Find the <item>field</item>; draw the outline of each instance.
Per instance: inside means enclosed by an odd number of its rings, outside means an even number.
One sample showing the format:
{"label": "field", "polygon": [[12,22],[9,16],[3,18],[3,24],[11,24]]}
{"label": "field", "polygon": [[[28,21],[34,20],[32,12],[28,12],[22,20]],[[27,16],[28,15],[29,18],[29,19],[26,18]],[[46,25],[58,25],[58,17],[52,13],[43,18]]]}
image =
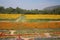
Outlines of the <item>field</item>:
{"label": "field", "polygon": [[39,23],[37,22],[33,23],[35,22],[31,23],[25,22],[26,23],[14,22],[0,22],[0,29],[18,29],[16,30],[21,29],[35,29],[36,28],[40,29],[44,28],[42,29],[47,28],[57,28],[55,29],[60,28],[60,22],[43,22]]}
{"label": "field", "polygon": [[[0,21],[3,20],[5,21],[5,19],[8,20],[6,19],[10,20],[14,19],[15,20],[20,20],[17,22],[0,22],[0,29],[27,29],[31,28],[29,29],[35,28],[39,28],[37,29],[42,28],[60,28],[60,22],[56,22],[49,22],[44,19],[53,20],[51,19],[58,20],[59,18],[59,21],[60,21],[60,16],[60,15],[43,15],[41,14],[37,15],[39,14],[34,15],[30,14],[31,15],[26,14],[28,15],[16,14],[0,14]],[[42,20],[43,18],[43,22]],[[40,20],[37,20],[38,19]],[[25,20],[27,21],[24,21]],[[44,20],[45,20],[45,21],[44,22]],[[22,21],[24,22],[21,22]]]}
{"label": "field", "polygon": [[21,17],[21,14],[0,14],[0,19],[15,19],[19,18],[20,15]]}
{"label": "field", "polygon": [[49,15],[45,14],[47,15],[37,14],[36,15],[30,14],[23,15],[21,14],[0,14],[0,19],[16,19],[21,17],[22,16],[27,19],[60,19],[60,15]]}
{"label": "field", "polygon": [[[32,15],[31,13],[30,15],[27,14],[27,15],[22,15],[22,14],[0,14],[0,40],[17,40],[17,37],[20,38],[20,36],[22,36],[22,38],[25,37],[25,40],[26,38],[30,38],[31,37],[31,39],[34,39],[34,40],[60,40],[60,15],[42,15],[42,14],[40,14],[39,15],[37,14],[37,15]],[[4,36],[4,35],[7,35],[7,36]],[[48,33],[47,35],[46,33]],[[16,37],[15,35],[17,35]],[[54,37],[56,37],[55,39]],[[48,34],[49,34],[49,35]],[[48,35],[48,36],[47,36]],[[34,37],[34,38],[33,37]],[[45,37],[45,38],[44,38]],[[19,40],[20,40],[20,39]]]}
{"label": "field", "polygon": [[36,15],[25,15],[26,17],[26,19],[60,19],[60,15],[49,15],[45,14],[47,15],[38,14]]}

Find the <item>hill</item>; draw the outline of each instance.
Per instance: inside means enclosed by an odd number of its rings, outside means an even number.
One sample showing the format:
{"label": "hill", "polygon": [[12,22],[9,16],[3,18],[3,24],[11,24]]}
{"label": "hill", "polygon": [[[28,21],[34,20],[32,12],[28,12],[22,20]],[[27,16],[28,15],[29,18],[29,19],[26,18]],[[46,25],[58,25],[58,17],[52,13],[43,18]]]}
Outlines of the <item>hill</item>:
{"label": "hill", "polygon": [[60,5],[55,5],[57,6],[53,6],[44,8],[44,10],[53,10],[59,8],[60,8]]}

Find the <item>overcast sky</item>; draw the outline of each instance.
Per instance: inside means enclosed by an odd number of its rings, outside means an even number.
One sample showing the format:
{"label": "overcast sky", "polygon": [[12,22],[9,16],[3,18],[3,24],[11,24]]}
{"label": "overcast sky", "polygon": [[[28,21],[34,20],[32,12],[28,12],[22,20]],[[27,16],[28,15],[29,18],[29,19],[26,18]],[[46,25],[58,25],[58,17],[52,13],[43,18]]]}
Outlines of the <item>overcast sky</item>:
{"label": "overcast sky", "polygon": [[60,0],[0,0],[0,6],[9,7],[13,7],[14,8],[19,7],[25,9],[42,9],[49,6],[60,5]]}

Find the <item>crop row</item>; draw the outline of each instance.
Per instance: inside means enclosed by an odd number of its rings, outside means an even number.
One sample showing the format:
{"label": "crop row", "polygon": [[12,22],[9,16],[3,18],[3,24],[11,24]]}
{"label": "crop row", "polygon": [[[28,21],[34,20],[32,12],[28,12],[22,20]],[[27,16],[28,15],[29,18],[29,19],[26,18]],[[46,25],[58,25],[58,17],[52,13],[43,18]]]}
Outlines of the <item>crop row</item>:
{"label": "crop row", "polygon": [[16,19],[22,17],[26,18],[27,19],[60,19],[60,15],[44,15],[38,14],[34,15],[30,14],[26,15],[16,14],[0,14],[0,19]]}
{"label": "crop row", "polygon": [[37,29],[44,28],[60,28],[60,22],[33,22],[31,23],[27,22],[23,23],[19,22],[0,22],[0,29],[32,29],[39,28]]}

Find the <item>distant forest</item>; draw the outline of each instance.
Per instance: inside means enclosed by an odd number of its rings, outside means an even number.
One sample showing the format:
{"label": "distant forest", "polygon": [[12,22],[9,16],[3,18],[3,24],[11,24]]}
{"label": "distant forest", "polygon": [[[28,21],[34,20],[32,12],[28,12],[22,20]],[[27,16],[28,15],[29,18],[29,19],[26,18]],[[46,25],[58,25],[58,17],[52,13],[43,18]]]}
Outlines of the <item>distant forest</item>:
{"label": "distant forest", "polygon": [[46,8],[42,10],[35,9],[31,10],[33,9],[29,10],[23,9],[18,7],[14,8],[11,7],[7,8],[6,8],[2,6],[0,6],[0,14],[60,14],[60,4],[59,6],[55,6],[47,7]]}

